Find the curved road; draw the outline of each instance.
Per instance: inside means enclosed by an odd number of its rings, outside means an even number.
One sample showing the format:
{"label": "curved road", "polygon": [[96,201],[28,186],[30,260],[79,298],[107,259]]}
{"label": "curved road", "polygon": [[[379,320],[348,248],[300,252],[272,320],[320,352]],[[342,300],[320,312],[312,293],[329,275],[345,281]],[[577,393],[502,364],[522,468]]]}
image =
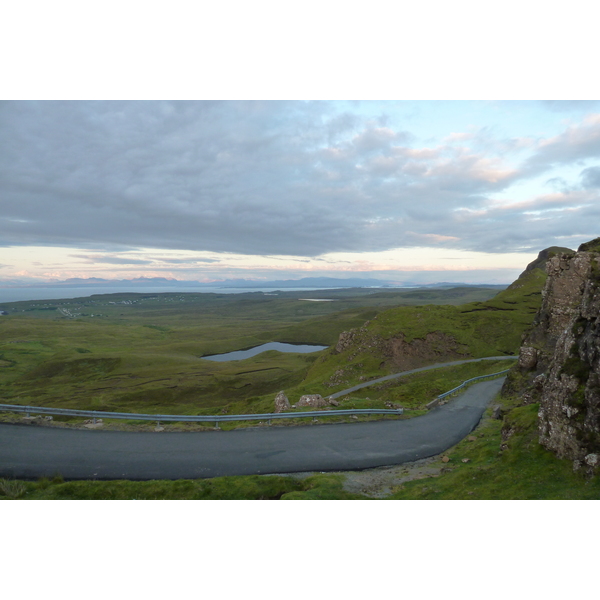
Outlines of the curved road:
{"label": "curved road", "polygon": [[476,427],[487,405],[500,390],[504,378],[476,383],[454,400],[423,415],[412,419],[344,424],[241,429],[237,430],[188,433],[169,433],[97,431],[18,425],[0,424],[0,477],[29,479],[60,474],[66,479],[127,479],[131,480],[208,478],[217,476],[319,471],[355,470],[403,463],[439,454],[457,443]]}

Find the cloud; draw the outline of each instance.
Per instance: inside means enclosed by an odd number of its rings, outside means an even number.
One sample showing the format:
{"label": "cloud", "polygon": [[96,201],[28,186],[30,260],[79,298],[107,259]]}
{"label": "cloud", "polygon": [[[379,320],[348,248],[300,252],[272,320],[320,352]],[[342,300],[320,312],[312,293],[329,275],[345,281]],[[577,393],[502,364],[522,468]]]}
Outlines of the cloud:
{"label": "cloud", "polygon": [[545,171],[555,165],[567,164],[592,158],[600,158],[600,114],[593,114],[585,117],[582,123],[568,127],[563,133],[548,139],[541,140],[534,154],[524,164],[524,172],[531,174]]}
{"label": "cloud", "polygon": [[[385,114],[377,120],[327,102],[1,102],[0,107],[0,175],[3,210],[0,220],[0,237],[6,245],[58,245],[98,250],[98,254],[78,255],[84,261],[120,265],[188,264],[188,259],[121,255],[123,249],[148,248],[282,256],[313,257],[332,252],[363,252],[424,245],[495,251],[502,247],[530,248],[553,241],[568,224],[568,232],[587,234],[588,219],[595,215],[592,195],[577,197],[575,189],[553,199],[542,195],[526,203],[491,202],[514,184],[560,164],[597,156],[600,152],[600,116],[591,116],[548,139],[502,138],[485,128],[451,135],[426,145]],[[596,171],[584,170],[581,181],[591,195],[597,178]],[[547,223],[542,213],[549,210],[562,210],[560,223]],[[189,264],[215,262],[217,258],[194,258]]]}
{"label": "cloud", "polygon": [[581,181],[584,188],[589,189],[600,188],[600,166],[596,166],[585,169],[581,172]]}
{"label": "cloud", "polygon": [[160,258],[162,259],[156,259],[163,263],[173,264],[187,264],[191,265],[199,263],[217,263],[221,262],[220,259],[202,258],[177,259],[176,259]]}

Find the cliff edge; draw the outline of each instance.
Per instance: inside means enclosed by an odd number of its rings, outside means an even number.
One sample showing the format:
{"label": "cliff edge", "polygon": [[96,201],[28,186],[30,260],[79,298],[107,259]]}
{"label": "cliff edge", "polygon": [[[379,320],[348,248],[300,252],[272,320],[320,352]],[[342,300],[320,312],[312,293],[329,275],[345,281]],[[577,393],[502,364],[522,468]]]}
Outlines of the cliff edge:
{"label": "cliff edge", "polygon": [[520,396],[522,405],[539,402],[538,422],[540,443],[559,457],[572,460],[576,471],[583,468],[593,473],[600,465],[600,237],[580,246],[576,253],[570,254],[558,252],[546,262],[547,279],[542,292],[542,305],[535,318],[531,329],[524,335],[518,363],[504,385],[503,395]]}

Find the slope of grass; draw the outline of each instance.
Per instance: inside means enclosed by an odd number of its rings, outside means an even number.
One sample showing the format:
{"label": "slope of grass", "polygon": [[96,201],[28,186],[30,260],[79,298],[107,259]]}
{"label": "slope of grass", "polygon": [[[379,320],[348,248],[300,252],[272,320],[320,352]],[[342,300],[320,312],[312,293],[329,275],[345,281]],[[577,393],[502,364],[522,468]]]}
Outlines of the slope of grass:
{"label": "slope of grass", "polygon": [[[490,300],[456,306],[448,305],[431,305],[398,307],[382,311],[355,331],[355,338],[350,346],[339,353],[333,347],[321,354],[309,369],[305,379],[298,389],[305,393],[311,393],[329,388],[332,393],[363,381],[383,376],[402,369],[391,349],[395,339],[407,345],[421,341],[421,349],[412,367],[467,358],[474,358],[517,354],[523,333],[530,325],[541,303],[541,290],[546,278],[545,272],[537,267],[527,272],[508,288]],[[344,384],[334,385],[337,380],[343,380]]]}
{"label": "slope of grass", "polygon": [[[230,412],[269,412],[274,394],[302,382],[318,355],[266,353],[244,361],[221,363],[200,360],[202,356],[249,348],[271,341],[329,345],[336,341],[341,331],[358,326],[384,308],[399,302],[413,302],[414,290],[361,290],[282,292],[275,296],[259,292],[239,294],[132,294],[100,295],[82,299],[22,302],[1,305],[10,314],[0,319],[0,397],[4,403],[114,411],[183,414],[213,414],[223,410]],[[489,297],[497,292],[493,289],[464,288],[460,290],[424,290],[417,293],[431,301],[456,302],[466,298]],[[335,302],[308,302],[300,298],[331,298]]]}
{"label": "slope of grass", "polygon": [[44,478],[35,482],[4,480],[0,480],[0,499],[43,500],[250,500],[300,499],[365,499],[363,495],[352,494],[343,490],[343,477],[336,475],[314,475],[305,479],[299,479],[288,476],[260,476],[221,477],[210,479],[193,480],[117,481],[74,481],[64,482],[59,475],[52,479]]}
{"label": "slope of grass", "polygon": [[488,418],[475,434],[476,441],[470,441],[468,437],[446,453],[450,460],[444,468],[446,472],[439,476],[405,483],[391,495],[389,499],[523,499],[600,499],[600,478],[573,472],[571,461],[558,459],[554,454],[544,449],[538,442],[537,421],[538,404],[514,408],[506,415],[504,422]]}

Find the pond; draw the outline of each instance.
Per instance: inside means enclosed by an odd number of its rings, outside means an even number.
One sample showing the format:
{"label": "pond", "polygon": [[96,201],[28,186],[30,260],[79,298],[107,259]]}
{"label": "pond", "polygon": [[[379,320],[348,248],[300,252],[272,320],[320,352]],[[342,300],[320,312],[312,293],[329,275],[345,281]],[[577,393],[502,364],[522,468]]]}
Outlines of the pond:
{"label": "pond", "polygon": [[239,360],[243,360],[270,350],[275,350],[280,352],[309,353],[325,350],[328,346],[312,345],[299,345],[276,342],[271,342],[247,350],[237,351],[233,352],[202,357],[203,359],[208,360],[221,362]]}

